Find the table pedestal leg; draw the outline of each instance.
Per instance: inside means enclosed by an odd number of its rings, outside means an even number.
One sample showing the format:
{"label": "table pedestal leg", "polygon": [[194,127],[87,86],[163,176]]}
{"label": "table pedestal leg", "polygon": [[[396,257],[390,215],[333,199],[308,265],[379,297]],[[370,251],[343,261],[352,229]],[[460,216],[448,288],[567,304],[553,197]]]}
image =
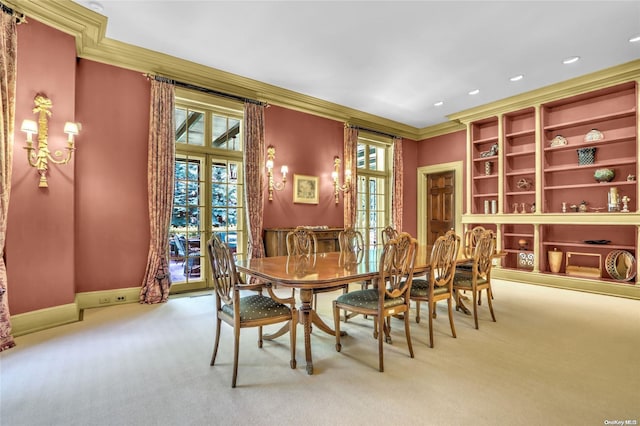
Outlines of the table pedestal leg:
{"label": "table pedestal leg", "polygon": [[312,290],[306,289],[300,289],[301,306],[299,309],[299,321],[303,324],[304,330],[305,353],[306,363],[306,370],[309,375],[313,375],[313,367],[310,336],[311,334],[311,325],[314,313],[311,305],[313,297]]}

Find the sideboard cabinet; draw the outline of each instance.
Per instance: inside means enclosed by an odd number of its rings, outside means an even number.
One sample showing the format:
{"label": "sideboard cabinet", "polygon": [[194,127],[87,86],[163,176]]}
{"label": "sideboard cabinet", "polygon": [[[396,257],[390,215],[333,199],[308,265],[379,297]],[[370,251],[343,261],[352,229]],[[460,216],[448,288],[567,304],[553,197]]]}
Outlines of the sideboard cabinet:
{"label": "sideboard cabinet", "polygon": [[[296,228],[269,228],[264,230],[264,239],[265,253],[267,257],[287,255],[286,238],[287,234]],[[316,227],[312,229],[316,235],[318,242],[317,252],[322,253],[340,251],[338,237],[343,228]]]}
{"label": "sideboard cabinet", "polygon": [[[495,277],[640,299],[640,278],[636,272],[639,252],[640,215],[638,200],[640,193],[637,182],[639,146],[639,80],[633,80],[560,99],[553,99],[513,111],[506,111],[467,122],[467,205],[463,220],[465,228],[481,225],[496,230],[498,237],[498,247],[505,255],[493,271]],[[612,258],[624,251],[620,258],[630,270],[623,278],[610,273]],[[562,252],[560,266],[550,265],[548,251]]]}

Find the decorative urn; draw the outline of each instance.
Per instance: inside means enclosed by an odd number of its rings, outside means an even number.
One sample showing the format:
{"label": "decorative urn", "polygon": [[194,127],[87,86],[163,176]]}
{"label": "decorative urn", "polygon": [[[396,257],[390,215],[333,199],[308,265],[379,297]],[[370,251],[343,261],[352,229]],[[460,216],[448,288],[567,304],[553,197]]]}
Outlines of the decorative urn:
{"label": "decorative urn", "polygon": [[594,177],[597,182],[609,182],[613,180],[615,176],[615,173],[613,169],[605,168],[599,168],[601,169],[596,169],[594,173]]}

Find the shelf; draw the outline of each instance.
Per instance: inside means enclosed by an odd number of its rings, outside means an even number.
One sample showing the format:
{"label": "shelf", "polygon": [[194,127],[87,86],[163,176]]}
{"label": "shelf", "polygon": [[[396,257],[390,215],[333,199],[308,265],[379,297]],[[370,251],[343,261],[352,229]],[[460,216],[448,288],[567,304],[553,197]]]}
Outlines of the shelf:
{"label": "shelf", "polygon": [[591,164],[580,165],[576,164],[557,166],[548,167],[544,169],[545,173],[551,172],[566,171],[575,171],[589,169],[596,169],[606,167],[613,167],[628,164],[636,164],[637,159],[633,157],[623,157],[619,158],[606,161],[598,161]]}
{"label": "shelf", "polygon": [[510,138],[525,136],[530,135],[535,135],[535,129],[529,129],[525,130],[509,133],[505,135],[505,137]]}
{"label": "shelf", "polygon": [[532,191],[519,191],[509,192],[505,192],[505,195],[509,196],[520,195],[535,195],[535,190],[530,190]]}
{"label": "shelf", "polygon": [[629,245],[607,244],[589,244],[582,242],[562,242],[546,241],[542,242],[543,246],[564,247],[572,247],[589,248],[593,249],[598,248],[615,250],[613,249],[623,250],[627,250],[635,253],[635,247]]}
{"label": "shelf", "polygon": [[474,194],[473,197],[476,198],[483,198],[492,197],[494,198],[498,196],[498,193],[487,193],[485,194]]}
{"label": "shelf", "polygon": [[533,238],[534,236],[533,234],[523,233],[510,233],[504,232],[503,235],[505,237],[516,237]]}
{"label": "shelf", "polygon": [[473,179],[475,180],[479,180],[497,178],[498,176],[498,175],[494,173],[495,174],[487,175],[482,175],[474,176]]}
{"label": "shelf", "polygon": [[613,181],[609,182],[582,184],[565,185],[549,186],[545,186],[543,190],[553,190],[570,189],[574,189],[593,188],[598,187],[603,188],[601,187],[618,186],[622,185],[624,186],[631,185],[635,185],[637,181]]}
{"label": "shelf", "polygon": [[505,157],[509,158],[511,157],[524,156],[531,155],[535,155],[535,150],[530,150],[532,151],[513,152],[505,154]]}
{"label": "shelf", "polygon": [[493,142],[496,143],[498,142],[498,138],[497,136],[493,136],[491,137],[475,140],[471,143],[475,144],[473,145],[482,144]]}
{"label": "shelf", "polygon": [[527,169],[522,169],[509,172],[505,173],[505,176],[509,177],[510,176],[517,176],[534,174],[535,173],[535,169],[531,168]]}
{"label": "shelf", "polygon": [[563,151],[595,146],[596,147],[609,144],[624,142],[631,142],[635,140],[635,136],[624,136],[615,138],[608,139],[604,139],[597,141],[581,142],[576,144],[572,144],[562,145],[554,147],[546,147],[542,150],[546,153],[551,152]]}
{"label": "shelf", "polygon": [[602,122],[608,120],[612,120],[618,118],[628,117],[636,114],[636,107],[628,110],[607,114],[597,116],[587,117],[577,120],[569,121],[562,123],[554,124],[545,126],[542,128],[546,131],[563,129],[588,124]]}
{"label": "shelf", "polygon": [[487,161],[496,161],[498,160],[498,156],[496,155],[497,156],[484,157],[474,158],[473,160],[474,162]]}

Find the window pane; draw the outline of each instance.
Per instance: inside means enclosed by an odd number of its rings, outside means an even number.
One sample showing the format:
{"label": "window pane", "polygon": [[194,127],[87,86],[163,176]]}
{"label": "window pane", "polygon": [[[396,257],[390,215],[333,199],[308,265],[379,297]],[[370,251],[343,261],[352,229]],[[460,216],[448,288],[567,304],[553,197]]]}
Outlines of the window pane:
{"label": "window pane", "polygon": [[235,151],[241,151],[241,136],[240,134],[241,124],[240,120],[224,116],[216,115],[212,115],[212,147],[221,149],[225,149]]}
{"label": "window pane", "polygon": [[204,113],[202,112],[181,108],[175,108],[176,136],[176,142],[202,146],[204,139]]}

